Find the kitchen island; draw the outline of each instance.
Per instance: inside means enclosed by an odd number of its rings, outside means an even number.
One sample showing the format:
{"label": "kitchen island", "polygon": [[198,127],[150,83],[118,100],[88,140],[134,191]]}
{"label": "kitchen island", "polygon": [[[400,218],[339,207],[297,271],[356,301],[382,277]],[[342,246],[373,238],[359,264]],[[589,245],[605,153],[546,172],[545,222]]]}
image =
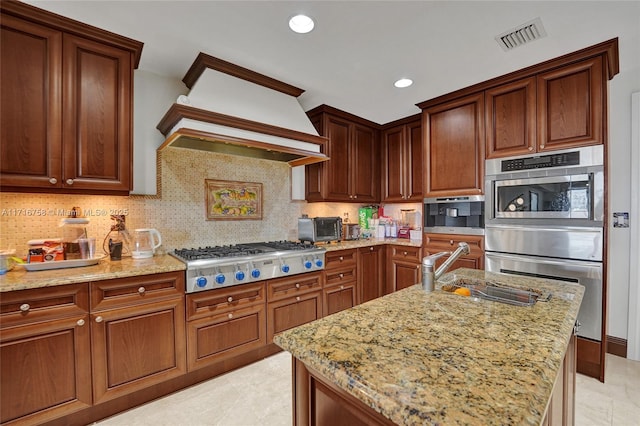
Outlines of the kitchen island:
{"label": "kitchen island", "polygon": [[[468,269],[459,269],[444,276],[438,285],[447,280],[464,279],[468,282],[490,281],[511,287],[524,288],[551,294],[549,301],[539,301],[530,308],[461,296],[439,290],[427,294],[417,285],[287,331],[275,336],[273,341],[294,356],[294,425],[317,424],[497,424],[532,425],[547,424],[547,408],[552,397],[556,401],[554,385],[558,379],[566,378],[560,385],[560,401],[562,406],[562,387],[570,389],[575,372],[575,364],[564,357],[575,359],[573,329],[583,294],[582,286],[563,282],[491,273]],[[571,413],[563,415],[560,408],[560,422],[572,422]]]}

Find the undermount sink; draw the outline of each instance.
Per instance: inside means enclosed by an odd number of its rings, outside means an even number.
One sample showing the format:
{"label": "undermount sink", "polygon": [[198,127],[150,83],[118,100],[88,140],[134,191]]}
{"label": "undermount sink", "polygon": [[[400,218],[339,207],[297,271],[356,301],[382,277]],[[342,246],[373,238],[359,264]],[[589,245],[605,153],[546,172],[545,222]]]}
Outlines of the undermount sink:
{"label": "undermount sink", "polygon": [[544,294],[534,291],[502,286],[497,284],[492,283],[472,284],[460,280],[452,283],[443,285],[441,290],[452,292],[460,288],[465,288],[469,290],[471,297],[519,306],[532,306],[538,301],[548,301],[551,296],[550,293]]}

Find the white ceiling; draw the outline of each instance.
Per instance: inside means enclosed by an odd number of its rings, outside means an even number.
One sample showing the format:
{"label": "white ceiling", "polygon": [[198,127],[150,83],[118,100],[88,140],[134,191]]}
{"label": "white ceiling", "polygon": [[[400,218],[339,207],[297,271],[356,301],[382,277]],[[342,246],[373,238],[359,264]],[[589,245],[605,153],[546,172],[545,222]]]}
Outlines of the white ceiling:
{"label": "white ceiling", "polygon": [[[324,103],[382,124],[419,112],[415,104],[452,91],[616,37],[620,39],[620,71],[640,68],[640,1],[548,1],[467,1],[111,1],[27,0],[29,4],[144,42],[144,47],[139,69],[181,80],[200,51],[264,74],[306,90],[299,100],[305,111]],[[505,53],[493,37],[540,16],[548,36]],[[316,28],[304,36],[291,32],[287,26],[288,19],[299,12],[315,18]],[[394,89],[393,82],[402,76],[415,80],[411,88]]]}

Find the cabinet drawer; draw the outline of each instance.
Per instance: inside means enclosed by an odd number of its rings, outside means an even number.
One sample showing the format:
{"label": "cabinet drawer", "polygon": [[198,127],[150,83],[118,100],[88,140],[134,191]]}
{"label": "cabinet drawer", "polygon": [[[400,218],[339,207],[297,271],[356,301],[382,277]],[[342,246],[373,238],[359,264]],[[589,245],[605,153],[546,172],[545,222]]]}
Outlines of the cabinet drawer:
{"label": "cabinet drawer", "polygon": [[264,282],[236,286],[215,290],[206,291],[187,295],[187,320],[193,320],[228,311],[258,304],[264,304],[265,300],[265,286]]}
{"label": "cabinet drawer", "polygon": [[316,290],[320,290],[322,286],[322,276],[320,271],[315,273],[309,273],[278,279],[268,281],[267,286],[267,299],[269,302],[305,293]]}
{"label": "cabinet drawer", "polygon": [[322,291],[314,291],[281,300],[267,304],[267,344],[273,343],[273,337],[275,334],[289,329],[312,321],[322,317]]}
{"label": "cabinet drawer", "polygon": [[67,285],[2,293],[0,305],[0,329],[20,325],[48,321],[59,318],[86,314],[89,310],[89,292],[87,283]]}
{"label": "cabinet drawer", "polygon": [[389,245],[390,254],[391,258],[409,261],[421,262],[422,258],[422,251],[421,247],[416,247],[396,245]]}
{"label": "cabinet drawer", "polygon": [[440,234],[424,233],[424,247],[430,249],[441,249],[441,251],[453,251],[458,247],[458,243],[463,242],[468,243],[472,254],[473,252],[484,251],[484,237],[476,235],[445,234]]}
{"label": "cabinet drawer", "polygon": [[188,369],[191,370],[215,363],[266,345],[266,311],[264,303],[218,314],[187,322],[187,347]]}
{"label": "cabinet drawer", "polygon": [[357,304],[357,290],[355,280],[348,283],[340,284],[323,289],[323,304],[324,316],[330,315],[339,311],[353,307]]}
{"label": "cabinet drawer", "polygon": [[354,265],[353,267],[344,268],[335,270],[325,271],[326,276],[325,287],[348,283],[351,282],[356,281],[357,277],[357,269]]}
{"label": "cabinet drawer", "polygon": [[154,300],[161,300],[178,296],[184,295],[185,289],[185,272],[174,272],[169,273],[139,276],[92,282],[91,285],[91,311],[109,309],[144,303]]}
{"label": "cabinet drawer", "polygon": [[355,265],[357,260],[357,249],[351,249],[347,250],[329,251],[325,253],[325,269],[329,270],[334,268],[338,268],[342,267],[346,265]]}

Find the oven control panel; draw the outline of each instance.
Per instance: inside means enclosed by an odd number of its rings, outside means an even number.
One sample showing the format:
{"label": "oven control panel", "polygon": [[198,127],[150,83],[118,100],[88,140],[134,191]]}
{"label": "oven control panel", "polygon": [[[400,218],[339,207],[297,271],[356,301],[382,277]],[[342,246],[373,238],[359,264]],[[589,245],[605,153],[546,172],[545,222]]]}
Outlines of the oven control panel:
{"label": "oven control panel", "polygon": [[580,164],[580,151],[574,151],[572,152],[558,153],[548,155],[502,160],[501,165],[501,172],[507,172],[542,168],[561,167],[571,166]]}

